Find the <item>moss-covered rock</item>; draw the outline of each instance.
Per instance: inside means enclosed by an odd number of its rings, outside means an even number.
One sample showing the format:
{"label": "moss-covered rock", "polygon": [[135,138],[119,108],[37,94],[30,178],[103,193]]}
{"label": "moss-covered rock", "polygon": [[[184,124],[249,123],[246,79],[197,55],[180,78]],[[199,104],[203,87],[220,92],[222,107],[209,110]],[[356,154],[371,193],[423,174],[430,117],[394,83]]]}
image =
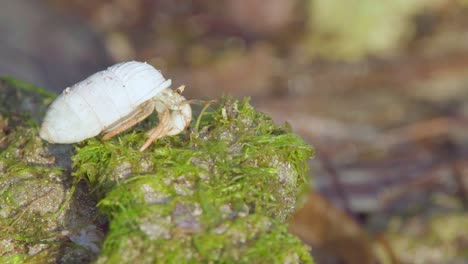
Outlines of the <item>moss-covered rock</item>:
{"label": "moss-covered rock", "polygon": [[[287,232],[286,220],[295,209],[297,199],[307,187],[307,159],[313,154],[312,149],[286,126],[278,126],[267,116],[258,112],[245,100],[224,99],[217,105],[203,108],[196,116],[188,132],[160,140],[144,153],[137,150],[145,140],[145,132],[157,119],[151,118],[130,131],[105,142],[94,137],[78,145],[76,152],[68,145],[48,145],[38,137],[38,122],[55,96],[39,88],[11,79],[1,79],[0,87],[0,263],[87,263],[97,257],[97,263],[194,263],[198,262],[241,263],[312,263],[308,249],[299,239]],[[109,228],[102,250],[100,246],[107,225],[96,209],[109,218]],[[88,182],[91,190],[79,183],[82,178]],[[99,199],[97,209],[92,197]]]}
{"label": "moss-covered rock", "polygon": [[[77,263],[88,262],[94,258],[98,251],[100,230],[94,230],[95,236],[87,236],[95,239],[87,244],[78,241],[82,233],[92,229],[98,223],[96,219],[97,213],[94,202],[87,198],[87,192],[84,185],[78,186],[73,185],[67,168],[60,165],[55,157],[50,154],[44,143],[38,136],[38,118],[46,111],[46,104],[53,100],[54,96],[39,88],[9,78],[0,80],[0,263],[45,263],[56,262]],[[69,150],[68,160],[71,154]]]}
{"label": "moss-covered rock", "polygon": [[[311,262],[307,247],[286,231],[286,220],[295,209],[297,198],[307,185],[307,160],[312,154],[312,149],[286,126],[278,126],[269,117],[254,110],[247,100],[241,102],[233,99],[225,99],[210,111],[202,111],[188,133],[160,140],[145,152],[139,152],[138,148],[144,141],[144,133],[138,129],[107,142],[92,139],[78,149],[73,159],[75,176],[89,181],[102,199],[99,203],[99,209],[111,219],[110,229],[98,263],[119,262],[129,263],[137,259],[142,262],[174,263],[206,261],[257,263],[292,263]],[[140,130],[148,129],[143,125]]]}

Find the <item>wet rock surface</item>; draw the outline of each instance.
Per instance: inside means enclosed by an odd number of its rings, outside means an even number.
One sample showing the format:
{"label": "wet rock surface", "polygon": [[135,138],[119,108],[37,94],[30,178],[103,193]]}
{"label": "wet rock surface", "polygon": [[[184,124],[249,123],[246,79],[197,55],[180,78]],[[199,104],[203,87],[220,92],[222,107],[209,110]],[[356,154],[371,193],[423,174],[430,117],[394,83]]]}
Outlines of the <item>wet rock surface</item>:
{"label": "wet rock surface", "polygon": [[95,206],[95,201],[90,196],[86,185],[80,184],[74,184],[70,175],[70,169],[63,160],[70,159],[71,152],[69,146],[57,147],[55,152],[67,153],[60,158],[51,154],[45,143],[38,136],[38,121],[36,117],[45,111],[45,104],[53,99],[53,95],[45,92],[39,88],[11,79],[0,79],[0,88],[0,168],[0,262],[7,263],[14,262],[43,263],[53,261],[59,263],[86,263],[95,258],[98,249],[102,243],[104,218],[100,217]]}

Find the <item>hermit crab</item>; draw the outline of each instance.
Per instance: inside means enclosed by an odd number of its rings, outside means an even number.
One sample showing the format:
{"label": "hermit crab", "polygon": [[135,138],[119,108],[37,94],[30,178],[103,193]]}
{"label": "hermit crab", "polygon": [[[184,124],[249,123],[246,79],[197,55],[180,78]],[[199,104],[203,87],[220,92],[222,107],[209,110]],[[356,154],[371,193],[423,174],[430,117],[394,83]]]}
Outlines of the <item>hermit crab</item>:
{"label": "hermit crab", "polygon": [[165,80],[161,73],[149,64],[143,62],[131,61],[116,64],[102,71],[95,73],[84,80],[64,90],[49,107],[41,127],[40,134],[41,138],[51,143],[75,143],[97,135],[103,133],[103,140],[107,140],[137,124],[149,116],[153,111],[157,111],[159,118],[159,125],[147,132],[148,138],[139,151],[144,151],[153,141],[163,137],[179,134],[190,124],[192,113],[189,103],[181,94],[184,89],[184,85],[174,90],[170,88],[171,80]]}

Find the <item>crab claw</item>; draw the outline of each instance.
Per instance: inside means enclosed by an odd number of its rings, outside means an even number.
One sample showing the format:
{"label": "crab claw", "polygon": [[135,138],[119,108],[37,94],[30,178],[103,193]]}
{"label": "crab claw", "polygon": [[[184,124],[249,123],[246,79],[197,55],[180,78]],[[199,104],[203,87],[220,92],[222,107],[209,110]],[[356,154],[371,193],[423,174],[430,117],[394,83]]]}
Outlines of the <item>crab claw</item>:
{"label": "crab claw", "polygon": [[192,118],[192,111],[189,103],[181,94],[184,88],[184,85],[175,90],[168,88],[162,91],[158,97],[154,99],[156,104],[156,110],[159,116],[159,125],[147,132],[148,138],[144,145],[139,150],[143,151],[150,146],[152,142],[163,137],[168,136],[176,135],[183,131],[189,125]]}

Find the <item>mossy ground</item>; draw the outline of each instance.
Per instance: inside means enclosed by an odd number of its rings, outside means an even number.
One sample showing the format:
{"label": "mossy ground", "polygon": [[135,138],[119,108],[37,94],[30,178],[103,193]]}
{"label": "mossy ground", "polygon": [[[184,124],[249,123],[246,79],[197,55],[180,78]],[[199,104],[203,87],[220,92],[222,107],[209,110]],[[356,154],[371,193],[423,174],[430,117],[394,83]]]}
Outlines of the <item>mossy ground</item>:
{"label": "mossy ground", "polygon": [[132,262],[135,258],[145,262],[197,262],[201,261],[258,263],[311,262],[307,247],[295,237],[287,232],[285,221],[295,209],[297,198],[307,186],[307,160],[313,153],[311,148],[299,137],[291,132],[288,126],[278,126],[267,116],[254,110],[247,100],[224,99],[219,104],[199,114],[188,132],[181,135],[161,139],[145,152],[139,152],[138,148],[144,141],[144,132],[152,121],[106,143],[93,138],[79,147],[73,161],[76,177],[88,180],[100,198],[99,209],[111,219],[110,229],[98,262]]}

